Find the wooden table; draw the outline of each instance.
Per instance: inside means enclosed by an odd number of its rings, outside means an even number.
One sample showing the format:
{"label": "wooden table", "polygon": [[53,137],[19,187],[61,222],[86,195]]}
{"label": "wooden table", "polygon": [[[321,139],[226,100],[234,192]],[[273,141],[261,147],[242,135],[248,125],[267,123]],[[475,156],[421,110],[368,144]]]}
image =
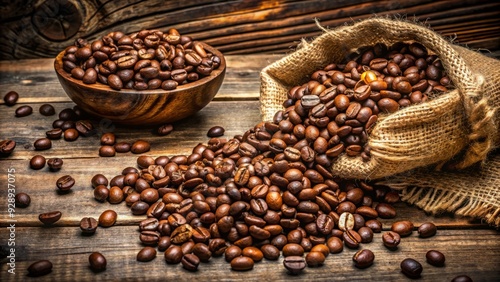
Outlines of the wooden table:
{"label": "wooden table", "polygon": [[[467,274],[476,281],[500,281],[500,239],[498,231],[476,220],[455,217],[446,214],[435,217],[426,215],[423,211],[403,203],[396,204],[398,214],[396,220],[410,219],[417,226],[424,222],[433,221],[438,227],[438,235],[428,239],[420,239],[416,232],[404,239],[397,251],[390,251],[383,246],[380,233],[375,234],[373,242],[362,246],[372,250],[376,257],[374,265],[364,271],[353,267],[352,258],[355,251],[347,248],[340,254],[330,254],[322,268],[307,268],[301,276],[289,276],[282,265],[283,256],[277,261],[264,261],[257,263],[251,272],[233,272],[223,258],[212,258],[209,263],[202,263],[196,273],[188,272],[179,265],[167,265],[161,252],[153,262],[143,263],[136,261],[136,254],[141,248],[137,223],[146,216],[133,216],[125,203],[115,205],[94,201],[90,178],[100,172],[110,179],[127,166],[136,166],[137,155],[127,153],[111,158],[98,157],[99,135],[80,139],[73,142],[55,141],[51,150],[40,152],[34,152],[33,141],[43,136],[57,116],[45,117],[38,113],[39,105],[50,102],[58,111],[74,105],[61,88],[54,72],[51,59],[0,61],[0,82],[2,95],[11,90],[17,91],[21,97],[15,107],[0,106],[0,139],[14,139],[18,144],[12,156],[0,159],[0,206],[0,243],[2,250],[0,281],[34,281],[27,275],[27,267],[36,260],[47,259],[53,263],[53,272],[36,280],[69,281],[98,281],[140,281],[145,279],[168,281],[233,281],[237,280],[266,281],[302,280],[313,281],[410,281],[400,271],[399,263],[406,257],[412,257],[421,262],[424,268],[421,281],[448,281],[460,274]],[[152,156],[188,154],[195,144],[208,142],[207,129],[219,124],[226,129],[225,137],[229,138],[250,128],[259,122],[259,73],[262,68],[281,57],[277,55],[251,55],[245,57],[227,56],[228,67],[225,81],[214,101],[196,115],[174,124],[174,132],[163,137],[152,134],[153,128],[127,128],[93,120],[99,132],[113,131],[119,141],[132,141],[142,138],[150,142],[153,148],[147,154]],[[78,225],[81,218],[87,216],[98,217],[105,209],[115,209],[119,215],[116,226],[109,228],[99,228],[94,236],[82,236]],[[12,218],[7,211],[7,178],[15,178],[15,192],[27,192],[33,201],[27,209],[17,208]],[[63,170],[51,173],[47,167],[37,172],[29,168],[29,158],[40,153],[47,157],[59,157],[64,159]],[[88,265],[88,255],[97,250],[106,256],[108,262],[107,271],[93,274]],[[76,184],[68,194],[58,194],[54,181],[66,173],[76,178]],[[431,266],[425,262],[425,253],[431,249],[441,250],[446,256],[446,266],[441,268]],[[38,214],[54,210],[62,211],[62,218],[53,227],[43,227],[38,220]],[[9,274],[6,256],[10,254],[9,237],[15,240],[15,275]],[[35,113],[25,118],[14,118],[17,105],[31,105]],[[383,226],[386,231],[394,220],[383,220]],[[15,169],[13,176],[9,176],[8,169]],[[15,223],[15,231],[6,229]]]}

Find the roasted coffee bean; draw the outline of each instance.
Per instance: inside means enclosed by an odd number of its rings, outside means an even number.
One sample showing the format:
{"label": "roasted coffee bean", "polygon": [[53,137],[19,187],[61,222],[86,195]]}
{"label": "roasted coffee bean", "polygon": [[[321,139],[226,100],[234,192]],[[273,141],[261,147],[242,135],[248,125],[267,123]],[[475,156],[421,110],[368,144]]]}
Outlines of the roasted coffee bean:
{"label": "roasted coffee bean", "polygon": [[171,124],[165,124],[161,126],[160,126],[157,130],[158,135],[163,136],[165,136],[169,134],[173,131],[173,125]]}
{"label": "roasted coffee bean", "polygon": [[93,253],[89,255],[89,262],[91,270],[95,272],[101,272],[105,270],[107,265],[107,263],[106,259],[101,253],[97,252],[93,252]]}
{"label": "roasted coffee bean", "polygon": [[350,230],[352,230],[354,227],[355,221],[354,217],[351,213],[347,212],[345,212],[340,215],[338,222],[339,229],[343,231]]}
{"label": "roasted coffee bean", "polygon": [[91,217],[85,217],[81,219],[80,224],[80,228],[83,234],[87,234],[88,235],[93,234],[95,233],[98,226],[98,224],[97,220]]}
{"label": "roasted coffee bean", "polygon": [[47,139],[48,138],[53,140],[60,139],[63,133],[63,130],[59,128],[55,128],[55,129],[50,130],[46,132]]}
{"label": "roasted coffee bean", "polygon": [[155,248],[148,246],[145,247],[139,251],[136,257],[137,261],[143,262],[147,262],[153,260],[155,257],[156,259],[157,252]]}
{"label": "roasted coffee bean", "polygon": [[43,224],[48,225],[54,224],[56,222],[61,218],[62,214],[60,211],[53,211],[51,212],[43,213],[39,215],[39,219]]}
{"label": "roasted coffee bean", "polygon": [[437,229],[436,225],[430,222],[425,223],[421,224],[418,230],[419,237],[424,238],[426,238],[431,237],[435,235],[437,231]]}
{"label": "roasted coffee bean", "polygon": [[80,120],[75,123],[75,129],[78,131],[79,135],[88,136],[94,134],[94,128],[92,124],[89,120]]}
{"label": "roasted coffee bean", "polygon": [[122,202],[124,198],[124,194],[122,189],[121,188],[117,186],[114,186],[109,189],[109,193],[108,198],[109,203],[114,204],[118,204]]}
{"label": "roasted coffee bean", "polygon": [[219,126],[214,126],[208,130],[207,135],[209,137],[219,137],[224,135],[225,129],[223,127]]}
{"label": "roasted coffee bean", "polygon": [[47,138],[41,138],[39,139],[38,139],[34,142],[34,146],[36,150],[46,150],[51,148],[52,144],[51,140]]}
{"label": "roasted coffee bean", "polygon": [[444,266],[445,261],[445,257],[444,254],[436,250],[431,250],[426,253],[426,259],[429,264],[439,267]]}
{"label": "roasted coffee bean", "polygon": [[304,248],[300,245],[296,243],[289,243],[284,246],[282,250],[283,254],[285,257],[290,256],[302,256],[304,253]]}
{"label": "roasted coffee bean", "polygon": [[55,110],[53,106],[49,104],[42,104],[39,108],[39,113],[42,115],[46,116],[50,116],[55,115]]}
{"label": "roasted coffee bean", "polygon": [[63,160],[60,158],[50,158],[47,160],[47,164],[50,170],[53,171],[58,171],[62,168],[63,164]]}
{"label": "roasted coffee bean", "polygon": [[347,247],[352,248],[354,249],[359,247],[359,245],[361,242],[361,237],[356,231],[347,229],[349,230],[344,231],[343,235],[343,239],[344,243]]}
{"label": "roasted coffee bean", "polygon": [[384,232],[382,236],[383,243],[387,248],[392,249],[396,249],[399,244],[400,244],[401,238],[399,234],[395,232],[391,231],[386,231],[388,232]]}
{"label": "roasted coffee bean", "polygon": [[15,206],[21,208],[25,208],[29,206],[31,202],[31,199],[29,195],[25,193],[21,192],[15,195]]}
{"label": "roasted coffee bean", "polygon": [[268,260],[276,260],[278,259],[280,255],[280,250],[275,246],[270,244],[266,244],[260,247],[264,257],[265,258]]}
{"label": "roasted coffee bean", "polygon": [[134,142],[131,147],[131,152],[135,154],[141,154],[149,151],[150,150],[150,146],[149,142],[143,140],[139,140],[135,142]]}
{"label": "roasted coffee bean", "polygon": [[111,157],[115,156],[116,152],[115,148],[112,146],[108,145],[104,145],[99,148],[99,156],[104,157]]}
{"label": "roasted coffee bean", "polygon": [[325,260],[325,256],[323,253],[315,251],[312,251],[308,253],[305,258],[306,264],[310,267],[317,267],[323,265]]}
{"label": "roasted coffee bean", "polygon": [[238,271],[247,271],[253,269],[254,263],[254,262],[251,258],[243,256],[242,256],[232,259],[230,265],[231,265],[231,269]]}
{"label": "roasted coffee bean", "polygon": [[126,142],[118,142],[113,146],[116,152],[121,153],[125,153],[130,151],[131,147],[130,143]]}
{"label": "roasted coffee bean", "polygon": [[358,231],[357,231],[361,238],[361,242],[364,243],[368,243],[372,242],[373,238],[373,231],[369,228],[364,226],[360,228],[359,227]]}
{"label": "roasted coffee bean", "polygon": [[73,187],[75,183],[75,179],[71,176],[70,175],[66,175],[61,177],[56,181],[56,185],[59,190],[64,192],[69,190]]}
{"label": "roasted coffee bean", "polygon": [[455,277],[450,281],[453,282],[473,282],[473,281],[469,276],[465,275],[459,275]]}
{"label": "roasted coffee bean", "polygon": [[3,98],[4,101],[7,106],[12,106],[16,104],[19,98],[19,94],[15,91],[9,91],[8,94],[7,92]]}
{"label": "roasted coffee bean", "polygon": [[200,259],[194,254],[186,254],[182,257],[181,262],[182,264],[184,269],[191,271],[195,271],[197,270],[200,263]]}
{"label": "roasted coffee bean", "polygon": [[375,256],[373,252],[367,249],[362,249],[355,253],[353,257],[354,265],[358,268],[366,268],[372,265],[375,258]]}
{"label": "roasted coffee bean", "polygon": [[385,203],[378,203],[375,209],[379,217],[385,219],[390,219],[395,217],[396,215],[396,211],[393,206]]}
{"label": "roasted coffee bean", "polygon": [[101,201],[102,202],[106,201],[109,195],[109,189],[104,185],[97,185],[94,190],[94,197],[97,201]]}
{"label": "roasted coffee bean", "polygon": [[64,139],[69,142],[74,141],[78,139],[79,135],[78,131],[74,128],[69,128],[64,131]]}
{"label": "roasted coffee bean", "polygon": [[419,278],[423,270],[422,266],[419,262],[415,260],[410,258],[406,258],[401,262],[400,266],[403,273],[404,274],[408,277],[414,279]]}
{"label": "roasted coffee bean", "polygon": [[117,214],[115,211],[111,210],[104,210],[99,217],[98,221],[100,226],[105,227],[110,227],[114,225],[117,219]]}
{"label": "roasted coffee bean", "polygon": [[110,146],[115,144],[116,140],[116,138],[114,134],[112,133],[105,133],[101,136],[100,141],[101,145],[108,145]]}
{"label": "roasted coffee bean", "polygon": [[413,223],[409,221],[396,221],[398,222],[394,222],[391,227],[391,231],[395,232],[404,237],[405,236],[409,236],[413,231]]}
{"label": "roasted coffee bean", "polygon": [[40,155],[36,155],[32,157],[30,161],[30,168],[35,170],[39,170],[43,168],[45,166],[46,162],[46,158]]}
{"label": "roasted coffee bean", "polygon": [[42,276],[50,273],[52,270],[53,265],[52,264],[49,260],[40,260],[33,263],[27,268],[28,274],[29,276],[36,277]]}
{"label": "roasted coffee bean", "polygon": [[21,106],[16,109],[15,114],[16,117],[25,117],[32,114],[33,110],[31,106],[25,105],[23,106]]}
{"label": "roasted coffee bean", "polygon": [[164,255],[165,261],[170,264],[177,264],[181,262],[183,256],[182,249],[180,246],[175,245],[171,245],[165,252]]}
{"label": "roasted coffee bean", "polygon": [[93,188],[97,187],[98,185],[102,185],[107,186],[108,184],[108,179],[102,174],[97,174],[92,177],[91,182]]}
{"label": "roasted coffee bean", "polygon": [[14,150],[16,146],[16,142],[12,140],[1,140],[0,143],[0,156],[7,156],[11,154]]}
{"label": "roasted coffee bean", "polygon": [[297,275],[301,273],[305,268],[307,266],[306,262],[304,258],[300,256],[288,256],[283,259],[283,263],[284,267],[288,270],[290,274],[295,275]]}
{"label": "roasted coffee bean", "polygon": [[328,237],[327,243],[326,243],[331,253],[339,253],[343,251],[343,245],[344,245],[341,239],[337,237],[333,236],[329,238]]}

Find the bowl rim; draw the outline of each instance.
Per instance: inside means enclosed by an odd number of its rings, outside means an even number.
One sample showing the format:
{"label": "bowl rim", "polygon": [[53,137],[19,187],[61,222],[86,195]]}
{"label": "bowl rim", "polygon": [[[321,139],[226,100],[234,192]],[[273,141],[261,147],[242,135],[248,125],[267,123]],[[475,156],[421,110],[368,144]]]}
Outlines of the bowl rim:
{"label": "bowl rim", "polygon": [[98,81],[93,84],[86,84],[79,80],[72,77],[71,73],[67,73],[62,66],[62,58],[66,50],[66,48],[57,55],[54,61],[54,68],[58,76],[71,83],[76,85],[80,88],[90,91],[105,91],[110,93],[123,94],[129,94],[134,95],[138,94],[145,95],[150,95],[167,94],[169,95],[195,88],[204,85],[213,80],[225,72],[226,66],[225,56],[217,49],[201,41],[197,41],[203,45],[203,47],[211,53],[218,56],[221,60],[221,62],[218,68],[213,70],[209,75],[193,82],[177,86],[177,88],[172,90],[165,90],[161,88],[150,90],[137,90],[124,88],[120,90],[116,90],[105,84]]}

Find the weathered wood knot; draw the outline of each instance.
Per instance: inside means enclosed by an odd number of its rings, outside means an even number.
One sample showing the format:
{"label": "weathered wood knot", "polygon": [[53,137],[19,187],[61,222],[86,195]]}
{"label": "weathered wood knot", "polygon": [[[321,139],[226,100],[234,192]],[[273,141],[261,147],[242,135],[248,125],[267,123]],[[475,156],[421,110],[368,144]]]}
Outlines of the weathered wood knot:
{"label": "weathered wood knot", "polygon": [[82,24],[82,16],[79,9],[73,2],[66,0],[47,0],[38,7],[37,7],[32,16],[32,24],[40,35],[52,41],[63,41],[69,39],[77,33]]}

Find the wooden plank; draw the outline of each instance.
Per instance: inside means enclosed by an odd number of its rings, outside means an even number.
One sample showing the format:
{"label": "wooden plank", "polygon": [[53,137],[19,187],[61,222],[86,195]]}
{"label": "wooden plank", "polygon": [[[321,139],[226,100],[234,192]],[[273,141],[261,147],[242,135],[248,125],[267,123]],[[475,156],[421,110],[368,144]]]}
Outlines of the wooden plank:
{"label": "wooden plank", "polygon": [[[184,281],[199,280],[202,276],[204,281],[288,281],[292,280],[309,281],[412,281],[401,273],[399,263],[408,256],[417,260],[423,265],[422,277],[418,281],[449,281],[457,275],[467,274],[475,281],[497,281],[500,276],[500,264],[498,232],[491,230],[440,230],[436,236],[426,239],[419,238],[415,233],[409,237],[404,238],[396,251],[390,251],[382,245],[381,234],[375,234],[373,242],[361,246],[373,251],[375,255],[375,263],[367,269],[361,270],[353,266],[352,257],[357,250],[347,249],[338,254],[329,254],[323,266],[316,268],[306,268],[300,276],[289,276],[282,265],[283,255],[276,261],[264,260],[255,264],[253,271],[242,272],[232,271],[228,263],[221,257],[211,259],[209,263],[201,263],[197,272],[188,272],[179,265],[170,265],[165,263],[162,252],[158,252],[156,259],[146,263],[136,262],[136,254],[142,247],[138,238],[137,226],[117,226],[109,228],[99,228],[94,236],[81,236],[77,227],[56,227],[50,228],[24,227],[15,227],[16,241],[16,275],[7,274],[8,264],[1,263],[2,281],[29,281],[26,269],[32,262],[42,259],[49,259],[53,264],[52,273],[35,279],[38,281],[87,281],[91,280],[106,281],[137,281],[141,280]],[[107,270],[100,273],[93,273],[88,266],[88,255],[95,250],[100,252],[107,258]],[[431,249],[440,250],[446,255],[446,263],[444,267],[434,267],[425,262],[425,253]],[[0,241],[5,245],[8,229],[2,228],[0,232]]]}

